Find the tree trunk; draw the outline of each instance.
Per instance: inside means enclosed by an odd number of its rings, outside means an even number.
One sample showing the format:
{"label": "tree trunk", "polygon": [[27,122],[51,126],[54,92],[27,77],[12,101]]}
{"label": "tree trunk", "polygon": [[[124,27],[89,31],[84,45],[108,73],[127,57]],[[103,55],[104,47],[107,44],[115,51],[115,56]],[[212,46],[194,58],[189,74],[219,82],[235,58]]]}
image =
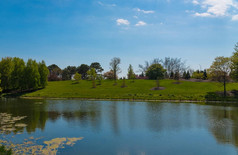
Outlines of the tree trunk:
{"label": "tree trunk", "polygon": [[226,77],[224,75],[224,96],[225,98],[227,94],[226,93]]}

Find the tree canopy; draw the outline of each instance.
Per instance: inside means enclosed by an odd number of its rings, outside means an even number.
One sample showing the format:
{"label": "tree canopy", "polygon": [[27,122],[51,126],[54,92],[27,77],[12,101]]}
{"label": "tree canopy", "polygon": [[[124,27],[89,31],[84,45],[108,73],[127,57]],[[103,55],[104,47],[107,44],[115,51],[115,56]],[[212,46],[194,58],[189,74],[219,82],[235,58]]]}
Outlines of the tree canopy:
{"label": "tree canopy", "polygon": [[153,64],[147,69],[146,74],[146,76],[150,79],[151,79],[155,80],[159,78],[159,79],[163,79],[164,77],[164,75],[166,71],[162,66],[161,64]]}

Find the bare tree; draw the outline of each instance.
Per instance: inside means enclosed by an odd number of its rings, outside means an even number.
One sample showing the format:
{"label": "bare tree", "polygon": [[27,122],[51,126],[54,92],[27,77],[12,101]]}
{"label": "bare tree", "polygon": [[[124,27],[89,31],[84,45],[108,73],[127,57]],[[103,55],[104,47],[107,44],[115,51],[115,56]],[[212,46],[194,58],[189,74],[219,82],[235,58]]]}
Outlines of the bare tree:
{"label": "bare tree", "polygon": [[121,70],[119,66],[120,62],[121,64],[121,59],[117,57],[113,57],[115,58],[111,59],[110,66],[112,67],[110,67],[113,72],[113,77],[116,83],[117,77],[117,75]]}

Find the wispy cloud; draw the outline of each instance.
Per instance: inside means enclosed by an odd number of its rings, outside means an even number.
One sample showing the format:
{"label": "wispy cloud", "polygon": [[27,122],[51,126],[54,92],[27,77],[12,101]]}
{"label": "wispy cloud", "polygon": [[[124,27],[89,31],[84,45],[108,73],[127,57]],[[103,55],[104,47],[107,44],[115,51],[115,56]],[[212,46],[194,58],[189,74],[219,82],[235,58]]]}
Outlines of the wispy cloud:
{"label": "wispy cloud", "polygon": [[102,6],[109,7],[116,7],[116,4],[107,4],[100,1],[98,1],[98,4]]}
{"label": "wispy cloud", "polygon": [[136,11],[141,12],[145,14],[151,14],[156,12],[152,10],[144,10],[137,8]]}
{"label": "wispy cloud", "polygon": [[238,19],[238,15],[233,15],[232,18],[233,21],[237,21]]}
{"label": "wispy cloud", "polygon": [[137,26],[144,26],[148,24],[142,21],[140,21],[136,24],[134,25]]}
{"label": "wispy cloud", "polygon": [[116,19],[117,25],[130,25],[130,22],[128,20],[120,18],[121,19],[117,19],[117,21]]}
{"label": "wispy cloud", "polygon": [[236,11],[238,8],[238,3],[236,1],[232,0],[192,0],[192,3],[195,5],[200,5],[202,9],[207,10],[204,12],[197,12],[193,15],[200,17],[217,17],[232,16],[232,14],[230,12],[235,9]]}

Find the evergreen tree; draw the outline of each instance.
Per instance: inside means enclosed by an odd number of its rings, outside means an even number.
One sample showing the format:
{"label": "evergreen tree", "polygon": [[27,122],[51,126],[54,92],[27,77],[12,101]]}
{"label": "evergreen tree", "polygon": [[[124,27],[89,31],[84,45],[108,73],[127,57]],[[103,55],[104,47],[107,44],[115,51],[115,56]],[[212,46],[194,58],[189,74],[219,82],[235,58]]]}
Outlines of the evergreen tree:
{"label": "evergreen tree", "polygon": [[207,73],[206,68],[203,72],[203,80],[207,80],[208,76],[207,78]]}
{"label": "evergreen tree", "polygon": [[191,77],[189,71],[187,71],[186,76],[185,80],[186,78],[188,81]]}
{"label": "evergreen tree", "polygon": [[174,73],[173,70],[170,74],[170,79],[174,79]]}
{"label": "evergreen tree", "polygon": [[186,79],[186,71],[184,71],[183,74],[183,79]]}

